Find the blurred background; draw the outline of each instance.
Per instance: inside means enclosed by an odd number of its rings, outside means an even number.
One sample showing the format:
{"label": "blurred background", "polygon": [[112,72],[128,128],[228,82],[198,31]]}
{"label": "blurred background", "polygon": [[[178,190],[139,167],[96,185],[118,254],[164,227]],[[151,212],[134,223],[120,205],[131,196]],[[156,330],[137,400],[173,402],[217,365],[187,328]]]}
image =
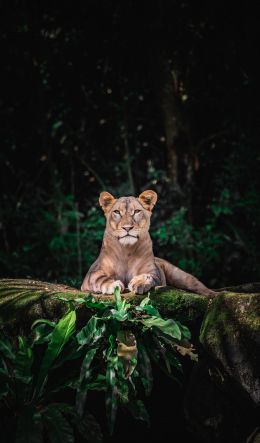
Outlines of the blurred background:
{"label": "blurred background", "polygon": [[105,223],[98,201],[99,193],[105,189],[116,196],[135,195],[146,189],[155,189],[159,198],[153,214],[151,229],[155,253],[198,277],[211,287],[221,287],[260,279],[259,259],[260,183],[259,118],[260,113],[258,58],[259,44],[259,7],[257,2],[237,2],[235,6],[228,2],[159,1],[145,2],[126,0],[62,2],[1,1],[0,11],[2,48],[1,52],[2,90],[0,101],[1,124],[0,175],[1,194],[0,209],[0,277],[23,277],[62,282],[78,286],[100,249]]}

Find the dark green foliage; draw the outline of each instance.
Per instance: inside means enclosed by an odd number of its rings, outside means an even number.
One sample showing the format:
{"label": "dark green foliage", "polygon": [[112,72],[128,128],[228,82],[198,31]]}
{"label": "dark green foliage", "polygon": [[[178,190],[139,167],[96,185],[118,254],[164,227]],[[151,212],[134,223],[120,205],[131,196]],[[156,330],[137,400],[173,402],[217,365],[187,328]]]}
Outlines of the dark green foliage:
{"label": "dark green foliage", "polygon": [[[152,374],[150,358],[148,354],[158,353],[157,362],[163,366],[165,361],[165,355],[161,359],[161,354],[169,355],[166,366],[169,376],[175,369],[179,370],[180,364],[177,357],[173,355],[182,341],[191,338],[188,329],[179,323],[171,319],[166,320],[162,319],[157,309],[152,306],[149,297],[144,298],[139,306],[133,306],[120,296],[119,287],[115,291],[115,304],[103,301],[97,302],[92,297],[78,298],[74,302],[84,304],[89,308],[95,307],[97,312],[76,335],[77,341],[82,349],[88,348],[81,365],[79,381],[77,389],[76,404],[79,416],[83,415],[88,390],[106,390],[106,409],[110,432],[113,432],[117,411],[119,404],[126,406],[135,417],[148,422],[148,416],[144,405],[140,399],[136,398],[136,390],[141,381],[148,396],[152,388]],[[105,356],[106,368],[104,372],[104,362],[100,364],[101,355]],[[156,332],[161,330],[161,336]],[[141,347],[139,356],[139,343]]]}
{"label": "dark green foliage", "polygon": [[[106,189],[116,195],[137,194],[146,188],[156,189],[159,196],[151,227],[156,253],[202,278],[208,285],[221,286],[259,280],[259,186],[259,113],[257,60],[255,48],[258,13],[256,3],[236,5],[236,15],[231,4],[213,2],[196,9],[191,1],[174,2],[170,1],[150,3],[148,8],[139,2],[117,1],[110,3],[81,2],[77,9],[64,4],[50,5],[46,2],[34,9],[30,4],[8,2],[1,12],[3,24],[0,37],[2,42],[3,92],[0,104],[2,123],[0,161],[1,191],[0,214],[0,275],[4,277],[26,277],[67,282],[79,286],[84,274],[98,254],[105,224],[101,211],[96,208],[99,192]],[[182,129],[173,144],[178,158],[178,187],[172,185],[168,154],[167,133],[175,130],[174,125],[168,132],[164,122],[164,98],[161,91],[169,87],[178,104],[170,119]],[[163,76],[163,65],[168,67],[170,85]]]}
{"label": "dark green foliage", "polygon": [[[93,208],[89,210],[87,215],[78,211],[73,195],[64,195],[59,192],[43,206],[40,202],[41,198],[37,201],[37,196],[29,203],[28,210],[30,214],[30,218],[24,217],[25,207],[16,209],[16,213],[12,215],[12,221],[16,226],[16,233],[19,239],[14,252],[9,255],[6,261],[4,253],[0,251],[0,261],[7,267],[6,274],[10,273],[39,276],[44,274],[46,278],[57,278],[58,275],[55,270],[63,270],[60,278],[77,286],[82,278],[82,265],[89,267],[96,257],[103,234],[105,223],[104,216]],[[34,266],[36,257],[40,264],[38,269]],[[31,224],[31,218],[34,219],[33,228]]]}
{"label": "dark green foliage", "polygon": [[[219,286],[231,281],[235,283],[243,280],[258,279],[259,250],[256,241],[260,219],[259,209],[260,205],[259,196],[255,189],[256,177],[246,185],[239,195],[235,188],[237,182],[230,168],[228,178],[223,171],[222,176],[226,183],[225,189],[216,190],[217,195],[208,205],[201,219],[192,224],[189,220],[188,208],[182,207],[178,210],[167,208],[168,202],[166,198],[159,199],[160,206],[153,211],[155,215],[151,227],[151,234],[154,244],[154,249],[157,255],[167,259],[178,266],[204,280],[208,280],[210,286]],[[5,276],[19,275],[30,276],[34,278],[55,279],[79,287],[84,274],[98,255],[105,227],[105,220],[101,210],[93,207],[84,215],[75,208],[75,201],[72,195],[65,196],[58,194],[52,203],[48,203],[46,209],[39,211],[37,198],[25,207],[18,209],[12,216],[12,222],[17,226],[16,231],[19,238],[12,253],[7,255],[3,249],[0,253],[0,261],[4,269],[2,273]],[[30,212],[30,218],[24,219],[26,211]],[[249,170],[250,166],[249,159],[245,159]],[[170,216],[160,216],[166,211]],[[31,216],[35,221],[31,225]],[[242,278],[238,281],[238,275]]]}
{"label": "dark green foliage", "polygon": [[58,323],[54,328],[50,337],[50,341],[48,342],[48,346],[43,358],[36,385],[34,394],[36,397],[41,395],[45,385],[47,381],[49,370],[52,366],[54,362],[58,357],[66,344],[75,330],[76,315],[74,310],[67,313]]}
{"label": "dark green foliage", "polygon": [[[66,403],[51,401],[52,394],[73,386],[76,377],[73,372],[67,377],[67,381],[60,384],[58,378],[53,388],[48,383],[48,377],[57,364],[58,357],[66,344],[71,339],[75,329],[76,314],[74,310],[67,313],[58,323],[53,325],[52,330],[43,330],[42,325],[51,327],[48,321],[44,323],[36,322],[35,327],[35,340],[29,345],[25,338],[18,337],[18,349],[12,353],[12,346],[8,339],[1,337],[1,364],[1,373],[4,378],[4,388],[1,393],[0,406],[2,414],[7,410],[16,427],[16,436],[13,441],[20,442],[41,442],[46,432],[51,442],[74,442],[74,431],[72,426],[82,428],[82,421],[77,415],[74,408]],[[48,344],[39,365],[35,359],[39,352],[38,345],[47,340]],[[18,418],[15,411],[19,411]]]}
{"label": "dark green foliage", "polygon": [[[18,442],[43,442],[43,436],[47,433],[51,442],[74,442],[74,431],[68,420],[69,416],[75,424],[77,417],[73,408],[67,404],[53,402],[49,400],[52,390],[48,385],[48,378],[56,360],[73,333],[75,329],[76,314],[74,310],[67,313],[57,324],[52,326],[52,331],[43,331],[43,324],[38,322],[34,327],[37,331],[36,340],[29,344],[26,338],[18,337],[17,349],[15,351],[7,338],[1,336],[0,367],[4,382],[0,400],[1,415],[9,414],[9,420],[13,421],[16,431],[13,441]],[[37,362],[38,347],[44,340],[38,340],[45,335],[48,344],[40,363]],[[54,391],[60,391],[69,386],[71,379],[64,385],[56,385]],[[45,324],[50,327],[48,320]],[[34,366],[39,367],[36,371]]]}
{"label": "dark green foliage", "polygon": [[[153,382],[151,356],[171,376],[175,376],[181,365],[177,356],[183,345],[192,355],[192,348],[187,339],[191,338],[187,328],[171,319],[163,319],[147,297],[137,306],[127,303],[120,295],[119,288],[115,289],[115,303],[107,302],[97,302],[90,296],[73,300],[66,300],[70,307],[69,311],[56,323],[45,320],[36,321],[32,326],[33,333],[30,339],[19,337],[15,346],[3,335],[0,340],[0,413],[3,418],[7,413],[14,429],[13,442],[42,442],[47,434],[49,441],[71,443],[75,441],[75,429],[88,441],[98,441],[102,439],[101,431],[95,419],[89,412],[91,405],[88,400],[88,391],[104,391],[107,419],[111,435],[114,428],[118,407],[125,407],[135,418],[149,423],[149,417],[142,399],[142,392],[149,396]],[[94,309],[95,313],[81,330],[76,331],[76,312],[73,306],[82,303],[88,308]],[[71,401],[66,403],[58,398],[63,393],[70,395]],[[66,366],[66,362],[70,362],[71,367]]]}
{"label": "dark green foliage", "polygon": [[[260,259],[258,244],[255,240],[258,238],[258,228],[260,221],[260,197],[255,188],[258,178],[254,177],[252,182],[246,183],[240,193],[236,192],[237,179],[230,164],[230,157],[224,163],[226,171],[221,173],[218,180],[222,180],[220,189],[217,183],[216,188],[217,195],[208,205],[202,219],[195,224],[190,223],[187,209],[183,207],[173,213],[175,214],[162,223],[158,222],[156,227],[151,232],[157,251],[165,251],[164,257],[191,273],[203,279],[208,278],[211,286],[224,285],[229,279],[236,282],[236,269],[241,279],[247,280],[259,278],[257,268],[257,264]],[[247,157],[243,161],[248,164],[248,171],[250,171],[252,158]],[[244,169],[244,179],[246,179],[246,174]]]}

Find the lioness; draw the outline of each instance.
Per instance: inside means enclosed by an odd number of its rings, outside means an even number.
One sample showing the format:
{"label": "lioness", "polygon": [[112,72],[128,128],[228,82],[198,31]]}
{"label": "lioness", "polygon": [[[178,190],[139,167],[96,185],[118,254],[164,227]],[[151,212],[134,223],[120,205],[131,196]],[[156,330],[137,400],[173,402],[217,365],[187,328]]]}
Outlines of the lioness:
{"label": "lioness", "polygon": [[146,190],[140,194],[138,198],[130,196],[117,199],[107,192],[101,192],[99,201],[106,217],[106,225],[100,255],[90,268],[85,277],[81,287],[81,291],[88,291],[105,294],[112,294],[117,285],[122,292],[127,286],[129,290],[137,294],[142,294],[154,287],[168,285],[212,297],[218,294],[207,287],[195,277],[164,260],[153,256],[152,242],[149,234],[150,220],[153,208],[157,200],[157,194],[151,190]]}

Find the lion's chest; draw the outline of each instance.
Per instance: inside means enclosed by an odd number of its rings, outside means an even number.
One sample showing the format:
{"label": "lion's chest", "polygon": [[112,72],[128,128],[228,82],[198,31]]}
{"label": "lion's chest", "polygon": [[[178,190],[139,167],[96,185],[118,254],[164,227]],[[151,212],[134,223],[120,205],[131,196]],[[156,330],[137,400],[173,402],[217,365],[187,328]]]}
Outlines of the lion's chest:
{"label": "lion's chest", "polygon": [[113,273],[116,279],[120,280],[125,284],[123,285],[128,286],[128,284],[132,279],[134,277],[142,273],[146,272],[146,267],[141,258],[136,257],[138,258],[133,257],[129,258],[127,257],[123,259],[123,256],[122,259],[118,262],[114,264],[114,271]]}
{"label": "lion's chest", "polygon": [[98,268],[102,270],[108,276],[115,280],[119,280],[123,282],[126,288],[129,282],[135,277],[141,274],[146,273],[154,273],[155,269],[155,264],[153,255],[152,250],[146,250],[142,248],[134,253],[131,249],[127,251],[122,248],[119,252],[117,248],[103,248],[102,252],[99,258]]}

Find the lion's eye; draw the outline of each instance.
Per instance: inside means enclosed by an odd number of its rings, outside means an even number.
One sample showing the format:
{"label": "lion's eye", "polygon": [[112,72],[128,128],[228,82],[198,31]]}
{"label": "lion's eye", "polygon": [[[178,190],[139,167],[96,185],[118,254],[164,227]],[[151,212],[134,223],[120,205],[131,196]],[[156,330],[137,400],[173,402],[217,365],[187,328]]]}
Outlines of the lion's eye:
{"label": "lion's eye", "polygon": [[118,210],[117,210],[112,211],[116,214],[120,215],[120,211]]}
{"label": "lion's eye", "polygon": [[141,213],[141,210],[135,210],[134,213],[134,215]]}

